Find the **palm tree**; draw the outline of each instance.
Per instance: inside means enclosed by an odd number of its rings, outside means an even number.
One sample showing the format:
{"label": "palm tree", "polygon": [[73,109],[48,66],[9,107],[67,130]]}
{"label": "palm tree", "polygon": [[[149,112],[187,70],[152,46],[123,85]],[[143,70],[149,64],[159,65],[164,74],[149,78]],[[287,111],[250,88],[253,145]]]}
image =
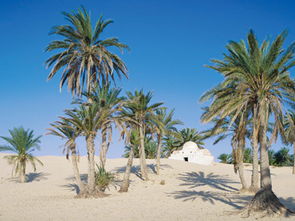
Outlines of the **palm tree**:
{"label": "palm tree", "polygon": [[186,128],[176,132],[174,135],[176,139],[175,141],[175,145],[178,147],[182,147],[184,144],[185,143],[189,141],[195,142],[198,146],[199,148],[204,149],[204,144],[203,139],[204,139],[203,135],[196,130],[197,129],[191,128]]}
{"label": "palm tree", "polygon": [[80,131],[81,135],[85,137],[87,146],[88,172],[88,184],[87,188],[84,193],[79,194],[84,197],[95,196],[101,196],[101,193],[98,192],[95,187],[95,163],[94,159],[95,151],[95,146],[94,141],[97,135],[97,131],[101,128],[102,121],[105,117],[105,114],[96,103],[92,103],[81,104],[76,108],[72,110],[66,110],[65,112],[66,116],[60,118],[64,121],[69,123],[73,127],[70,129]]}
{"label": "palm tree", "polygon": [[67,152],[66,157],[68,160],[69,151],[71,154],[71,158],[73,170],[77,185],[78,185],[79,191],[77,192],[82,192],[82,194],[85,190],[85,186],[81,179],[78,164],[76,142],[76,138],[80,135],[80,131],[72,125],[67,121],[61,119],[61,121],[57,121],[51,124],[49,124],[53,127],[48,129],[49,130],[48,134],[53,135],[59,137],[64,140],[65,140],[65,145],[64,143],[66,154]]}
{"label": "palm tree", "polygon": [[[290,111],[285,115],[284,120],[285,135],[287,142],[293,144],[293,151],[295,154],[295,113],[292,111]],[[295,174],[295,159],[293,162],[293,167],[292,174]]]}
{"label": "palm tree", "polygon": [[84,91],[85,85],[88,92],[91,90],[91,86],[95,83],[99,83],[104,79],[106,83],[110,80],[115,81],[115,74],[120,78],[123,76],[127,77],[127,70],[126,66],[119,56],[113,53],[113,49],[118,49],[121,51],[128,48],[128,46],[119,42],[118,38],[113,38],[101,39],[101,34],[109,24],[114,22],[111,20],[105,20],[101,16],[93,27],[89,13],[83,7],[76,12],[70,13],[63,12],[64,17],[71,24],[65,25],[54,26],[50,34],[53,34],[63,38],[60,40],[55,40],[49,43],[46,49],[47,52],[57,52],[46,61],[47,67],[52,67],[48,76],[48,80],[52,79],[59,71],[61,72],[60,89],[67,82],[68,88],[74,94],[80,95]]}
{"label": "palm tree", "polygon": [[[227,45],[228,53],[224,55],[224,60],[213,60],[214,66],[209,66],[221,73],[224,77],[224,81],[215,88],[207,93],[203,98],[213,98],[208,113],[203,118],[203,122],[208,122],[217,116],[224,118],[229,115],[238,116],[243,112],[250,111],[253,121],[253,132],[252,141],[254,148],[253,153],[255,149],[260,143],[260,153],[261,189],[256,194],[245,211],[249,214],[255,211],[267,211],[267,214],[288,212],[273,192],[272,188],[267,149],[272,142],[276,140],[278,133],[283,131],[282,121],[283,111],[283,105],[287,103],[294,103],[295,83],[290,77],[289,70],[295,65],[294,58],[293,60],[295,44],[292,44],[286,51],[282,47],[286,34],[285,32],[277,36],[273,42],[263,41],[260,46],[253,32],[254,31],[250,31],[247,38],[248,44],[243,41],[237,42],[232,41]],[[267,141],[267,130],[270,118],[274,119],[274,124],[272,136],[269,143]],[[235,117],[231,119],[234,121]]]}
{"label": "palm tree", "polygon": [[173,110],[169,112],[168,113],[166,108],[162,108],[164,109],[160,109],[155,112],[156,116],[154,120],[154,127],[156,131],[157,137],[157,143],[158,143],[156,159],[156,169],[158,176],[160,173],[160,159],[162,151],[162,147],[163,137],[177,131],[176,127],[175,126],[183,123],[179,120],[173,120],[174,110]]}
{"label": "palm tree", "polygon": [[118,113],[123,105],[124,97],[119,96],[121,89],[115,88],[111,88],[109,83],[103,83],[102,87],[101,85],[96,85],[93,90],[89,93],[83,93],[87,98],[98,105],[101,110],[103,110],[105,118],[102,121],[100,130],[101,132],[101,139],[102,139],[99,156],[100,156],[100,167],[105,169],[106,160],[106,156],[110,143],[112,140],[112,125],[114,124],[120,128],[120,120],[118,117]]}
{"label": "palm tree", "polygon": [[208,138],[214,136],[218,136],[214,143],[214,145],[221,141],[230,136],[231,137],[232,155],[232,159],[234,166],[234,170],[236,174],[238,172],[242,186],[241,191],[245,191],[248,189],[245,178],[244,173],[244,155],[247,132],[246,126],[247,124],[247,118],[243,116],[239,116],[231,125],[231,115],[229,118],[219,119],[217,118],[213,120],[215,124],[213,128],[203,132],[204,138]]}
{"label": "palm tree", "polygon": [[290,166],[292,164],[291,159],[292,158],[290,154],[289,153],[289,149],[285,147],[282,147],[281,149],[274,154],[274,161],[275,165],[280,166]]}
{"label": "palm tree", "polygon": [[121,115],[130,121],[136,122],[136,126],[139,133],[140,141],[139,149],[140,161],[141,174],[144,180],[148,180],[146,161],[145,148],[144,141],[148,123],[154,116],[154,112],[159,109],[162,103],[150,104],[152,97],[151,91],[145,94],[142,90],[133,92],[127,92],[127,100],[124,105]]}
{"label": "palm tree", "polygon": [[128,159],[124,175],[123,179],[119,192],[127,192],[129,187],[130,179],[130,175],[134,157],[134,152],[135,146],[139,146],[140,142],[140,140],[139,135],[137,130],[131,128],[128,134],[128,138],[125,141],[130,144],[129,145],[130,148],[128,154]]}
{"label": "palm tree", "polygon": [[29,129],[25,130],[23,127],[15,128],[9,131],[10,137],[1,136],[1,138],[5,140],[9,145],[0,145],[0,151],[10,151],[16,153],[15,155],[10,155],[3,157],[8,160],[9,164],[13,164],[14,166],[13,173],[19,175],[19,182],[24,183],[26,179],[25,177],[26,171],[26,166],[28,161],[33,167],[34,171],[36,171],[36,162],[43,166],[43,163],[37,158],[31,154],[36,150],[40,150],[40,146],[41,141],[40,140],[41,136],[34,137],[34,131]]}
{"label": "palm tree", "polygon": [[219,154],[218,159],[219,159],[221,163],[228,164],[229,164],[231,160],[230,161],[231,155],[230,154],[226,154],[224,153],[220,155]]}

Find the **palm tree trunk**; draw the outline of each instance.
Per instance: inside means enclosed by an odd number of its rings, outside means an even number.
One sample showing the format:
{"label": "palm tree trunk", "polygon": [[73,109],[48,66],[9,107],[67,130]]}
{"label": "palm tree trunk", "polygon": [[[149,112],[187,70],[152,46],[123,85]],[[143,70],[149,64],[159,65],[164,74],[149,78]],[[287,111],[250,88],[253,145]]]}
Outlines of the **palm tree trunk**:
{"label": "palm tree trunk", "polygon": [[267,147],[267,138],[266,136],[268,124],[268,106],[265,104],[264,113],[260,113],[262,132],[260,135],[260,163],[261,179],[260,177],[261,183],[261,189],[256,193],[254,197],[248,205],[246,211],[248,215],[252,212],[258,212],[267,213],[267,215],[280,214],[286,214],[290,212],[279,200],[272,190],[271,175],[270,173],[269,162]]}
{"label": "palm tree trunk", "polygon": [[247,185],[246,180],[244,174],[244,167],[243,163],[244,159],[244,153],[245,141],[245,137],[243,134],[242,137],[238,143],[237,160],[239,177],[241,182],[242,187],[241,191],[247,190]]}
{"label": "palm tree trunk", "polygon": [[249,189],[249,190],[253,192],[257,192],[259,189],[259,174],[258,169],[259,165],[258,160],[258,136],[260,124],[259,122],[258,115],[257,106],[255,105],[253,113],[253,125],[252,144],[253,148],[252,155],[252,170],[251,185]]}
{"label": "palm tree trunk", "polygon": [[107,138],[106,128],[102,128],[102,142],[100,152],[100,167],[105,168],[106,159],[106,155],[108,147]]}
{"label": "palm tree trunk", "polygon": [[139,126],[140,140],[139,151],[140,161],[141,175],[144,180],[147,181],[148,179],[147,167],[146,162],[145,150],[144,143],[144,139],[143,126],[141,125]]}
{"label": "palm tree trunk", "polygon": [[157,175],[161,174],[160,173],[160,159],[161,155],[162,141],[162,137],[160,133],[158,136],[158,145],[157,152],[156,163],[156,167]]}
{"label": "palm tree trunk", "polygon": [[88,190],[90,194],[94,192],[95,188],[95,165],[94,156],[95,152],[94,145],[94,137],[93,135],[89,135],[86,139],[87,145],[88,163]]}
{"label": "palm tree trunk", "polygon": [[74,144],[71,148],[71,158],[73,169],[74,174],[76,181],[77,184],[79,188],[79,193],[82,192],[84,192],[85,188],[84,184],[81,179],[79,170],[78,165],[77,158],[76,147]]}
{"label": "palm tree trunk", "polygon": [[134,154],[134,148],[132,144],[131,146],[128,159],[125,172],[122,184],[121,184],[119,192],[127,192],[129,187],[129,184],[130,174],[133,162]]}
{"label": "palm tree trunk", "polygon": [[26,178],[25,175],[26,167],[26,163],[24,162],[19,163],[21,164],[20,173],[19,177],[20,181],[20,183],[24,183],[26,179],[24,178]]}
{"label": "palm tree trunk", "polygon": [[293,142],[293,159],[294,157],[293,162],[293,169],[292,174],[295,174],[295,142]]}

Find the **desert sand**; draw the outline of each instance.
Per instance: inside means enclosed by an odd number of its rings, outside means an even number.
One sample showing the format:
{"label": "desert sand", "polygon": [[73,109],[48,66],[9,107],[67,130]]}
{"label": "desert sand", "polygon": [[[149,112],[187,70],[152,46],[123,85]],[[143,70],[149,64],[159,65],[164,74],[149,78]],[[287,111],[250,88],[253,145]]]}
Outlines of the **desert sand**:
{"label": "desert sand", "polygon": [[[131,178],[132,182],[128,193],[118,193],[115,186],[106,191],[111,195],[100,199],[75,199],[75,185],[70,161],[61,156],[43,156],[38,158],[45,164],[38,167],[35,173],[30,166],[27,171],[29,183],[21,184],[11,177],[11,167],[3,158],[4,154],[0,154],[0,220],[7,221],[33,221],[37,220],[54,221],[95,221],[100,220],[104,221],[117,220],[128,221],[151,220],[175,221],[190,220],[254,220],[254,218],[242,218],[236,215],[227,214],[242,207],[253,197],[249,195],[240,195],[236,193],[240,187],[238,176],[234,173],[232,165],[217,163],[207,166],[173,160],[161,159],[162,168],[160,176],[156,176],[153,171],[155,160],[148,160],[150,181],[144,182],[137,176],[139,161],[135,160]],[[278,197],[291,209],[295,210],[295,176],[291,174],[291,168],[271,168],[273,188]],[[107,169],[117,174],[116,178],[120,181],[122,177],[127,159],[107,159]],[[87,170],[86,157],[81,157],[79,165],[81,169],[81,174],[84,178]],[[245,171],[249,184],[252,166],[248,165]],[[270,220],[295,220],[295,216],[290,218],[273,218]],[[165,184],[161,186],[160,181],[165,179]]]}

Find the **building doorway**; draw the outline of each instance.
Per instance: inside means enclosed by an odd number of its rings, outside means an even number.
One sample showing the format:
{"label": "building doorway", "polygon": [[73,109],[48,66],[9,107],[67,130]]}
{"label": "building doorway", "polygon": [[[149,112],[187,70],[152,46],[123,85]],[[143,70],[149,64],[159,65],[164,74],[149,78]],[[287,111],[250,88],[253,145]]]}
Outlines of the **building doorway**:
{"label": "building doorway", "polygon": [[184,161],[188,162],[188,157],[184,157]]}

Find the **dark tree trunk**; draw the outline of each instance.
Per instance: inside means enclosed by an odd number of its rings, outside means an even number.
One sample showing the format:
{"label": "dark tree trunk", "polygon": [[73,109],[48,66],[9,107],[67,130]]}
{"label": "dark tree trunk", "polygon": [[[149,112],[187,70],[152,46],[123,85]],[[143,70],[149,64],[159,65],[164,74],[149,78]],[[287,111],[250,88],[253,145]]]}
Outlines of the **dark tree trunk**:
{"label": "dark tree trunk", "polygon": [[133,162],[134,154],[134,148],[135,147],[131,146],[128,159],[125,172],[122,184],[121,184],[119,192],[127,192],[129,187],[129,183],[131,170]]}

